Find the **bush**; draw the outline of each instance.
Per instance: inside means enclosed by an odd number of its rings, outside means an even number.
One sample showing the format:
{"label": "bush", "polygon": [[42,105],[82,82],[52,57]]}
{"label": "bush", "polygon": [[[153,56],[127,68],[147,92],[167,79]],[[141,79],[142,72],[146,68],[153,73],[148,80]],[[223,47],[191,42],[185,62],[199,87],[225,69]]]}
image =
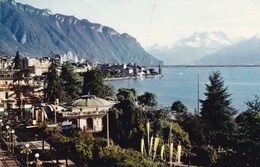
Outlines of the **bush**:
{"label": "bush", "polygon": [[156,164],[152,161],[148,159],[143,157],[139,152],[129,149],[124,149],[118,146],[110,146],[101,151],[99,155],[98,161],[96,164],[96,166],[108,166],[127,167],[154,167],[159,166]]}

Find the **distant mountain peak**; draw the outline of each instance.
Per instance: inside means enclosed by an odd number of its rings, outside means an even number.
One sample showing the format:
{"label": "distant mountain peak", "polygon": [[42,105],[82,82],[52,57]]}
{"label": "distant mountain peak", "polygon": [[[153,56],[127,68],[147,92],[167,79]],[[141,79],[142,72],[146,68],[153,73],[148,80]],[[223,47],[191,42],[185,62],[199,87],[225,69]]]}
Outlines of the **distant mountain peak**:
{"label": "distant mountain peak", "polygon": [[259,40],[260,38],[260,34],[257,34],[253,36],[250,38],[257,40]]}
{"label": "distant mountain peak", "polygon": [[201,58],[194,61],[194,64],[201,65],[260,65],[260,39],[258,35],[256,35],[248,39],[243,40],[231,46],[226,47],[214,53],[205,56]]}
{"label": "distant mountain peak", "polygon": [[175,44],[175,46],[192,47],[197,48],[201,47],[206,48],[213,48],[218,49],[223,47],[228,46],[234,43],[235,41],[234,39],[229,36],[225,33],[221,31],[215,31],[213,32],[196,32],[194,33],[190,36],[177,41]]}
{"label": "distant mountain peak", "polygon": [[215,31],[213,32],[195,32],[189,36],[181,39],[177,41],[170,47],[165,47],[158,45],[154,45],[151,47],[147,49],[149,53],[153,55],[157,58],[162,60],[168,65],[181,65],[185,64],[186,65],[193,64],[193,60],[199,59],[200,58],[206,55],[211,54],[219,50],[228,46],[230,46],[238,42],[239,40],[230,36],[225,33],[221,31]]}

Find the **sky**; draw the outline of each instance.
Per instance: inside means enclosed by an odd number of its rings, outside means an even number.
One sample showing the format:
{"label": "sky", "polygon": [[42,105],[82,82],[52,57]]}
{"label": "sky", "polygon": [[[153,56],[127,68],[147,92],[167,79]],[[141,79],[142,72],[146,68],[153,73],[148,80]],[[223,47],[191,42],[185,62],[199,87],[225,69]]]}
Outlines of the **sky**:
{"label": "sky", "polygon": [[195,32],[201,32],[206,31],[210,32],[215,31],[222,31],[234,37],[244,37],[248,38],[260,33],[260,0],[16,0],[16,2],[20,2],[24,4],[28,4],[41,9],[49,9],[54,13],[58,13],[68,15],[72,15],[80,19],[86,19],[94,23],[99,23],[110,27],[121,33],[127,33],[137,39],[143,47],[148,47],[156,43],[162,46],[166,45],[169,46],[179,39],[187,37]]}

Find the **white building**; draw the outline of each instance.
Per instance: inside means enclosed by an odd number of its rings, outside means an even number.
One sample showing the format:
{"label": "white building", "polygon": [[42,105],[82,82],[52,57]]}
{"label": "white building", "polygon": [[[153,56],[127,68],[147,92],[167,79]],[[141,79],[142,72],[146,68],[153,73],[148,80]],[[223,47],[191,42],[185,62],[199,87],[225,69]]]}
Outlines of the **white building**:
{"label": "white building", "polygon": [[8,67],[12,67],[13,65],[13,58],[11,57],[0,57],[0,70],[4,70],[8,68]]}
{"label": "white building", "polygon": [[62,106],[66,109],[61,110],[60,111],[58,107],[58,113],[64,121],[68,123],[69,122],[71,123],[78,128],[85,131],[94,133],[102,131],[103,126],[102,119],[106,114],[111,107],[116,103],[114,102],[105,100],[92,95],[83,95],[85,96],[81,96],[81,98],[65,106]]}
{"label": "white building", "polygon": [[49,71],[48,70],[48,69],[51,64],[51,63],[50,59],[46,58],[30,58],[28,62],[28,66],[33,67],[35,67],[35,74],[33,75],[40,76],[44,73]]}

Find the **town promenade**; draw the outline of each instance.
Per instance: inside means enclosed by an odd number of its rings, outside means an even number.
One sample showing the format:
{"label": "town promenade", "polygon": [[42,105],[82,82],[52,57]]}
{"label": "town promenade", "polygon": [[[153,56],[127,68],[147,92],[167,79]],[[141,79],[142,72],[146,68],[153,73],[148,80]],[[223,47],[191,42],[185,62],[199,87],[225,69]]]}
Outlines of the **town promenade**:
{"label": "town promenade", "polygon": [[19,165],[17,161],[12,157],[12,154],[8,154],[7,150],[4,150],[1,146],[0,149],[0,167],[19,167]]}

